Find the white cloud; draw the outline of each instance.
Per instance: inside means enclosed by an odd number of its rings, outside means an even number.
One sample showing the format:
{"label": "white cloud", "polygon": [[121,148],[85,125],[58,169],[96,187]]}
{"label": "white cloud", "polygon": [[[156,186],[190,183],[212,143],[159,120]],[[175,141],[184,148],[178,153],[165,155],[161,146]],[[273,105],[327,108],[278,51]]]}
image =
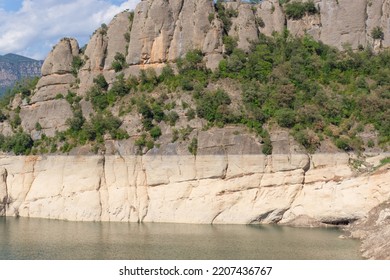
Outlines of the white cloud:
{"label": "white cloud", "polygon": [[99,27],[102,23],[109,23],[114,15],[126,9],[134,9],[136,5],[140,0],[130,0],[124,1],[119,5],[112,4],[107,0],[24,0],[22,7],[18,12],[8,12],[0,9],[0,54],[15,53],[39,59],[43,59],[54,45],[63,37],[73,37],[78,39],[80,45],[87,43],[89,37],[95,29]]}

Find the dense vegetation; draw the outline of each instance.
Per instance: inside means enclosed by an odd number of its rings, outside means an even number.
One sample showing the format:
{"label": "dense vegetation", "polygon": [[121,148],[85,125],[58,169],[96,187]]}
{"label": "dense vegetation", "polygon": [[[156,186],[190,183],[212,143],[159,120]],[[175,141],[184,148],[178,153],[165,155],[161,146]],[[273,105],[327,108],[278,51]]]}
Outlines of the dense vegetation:
{"label": "dense vegetation", "polygon": [[284,7],[285,7],[285,12],[288,18],[296,20],[300,19],[307,14],[312,15],[318,13],[318,11],[313,1],[310,1],[306,2],[296,2],[286,3]]}
{"label": "dense vegetation", "polygon": [[[367,147],[381,146],[386,147],[390,141],[390,54],[388,50],[375,55],[368,47],[355,52],[347,48],[343,52],[315,41],[308,37],[294,38],[287,32],[269,37],[261,36],[258,42],[254,43],[248,53],[238,49],[234,42],[215,72],[206,69],[202,52],[198,50],[190,51],[184,58],[176,60],[175,67],[167,65],[158,76],[154,70],[143,70],[138,77],[125,77],[121,71],[126,65],[122,55],[117,54],[115,61],[116,80],[109,86],[103,75],[96,76],[93,86],[84,98],[92,103],[95,113],[88,120],[83,116],[80,104],[81,98],[71,91],[57,96],[66,99],[72,107],[74,116],[67,121],[69,129],[50,138],[43,134],[39,140],[32,141],[30,136],[21,130],[18,110],[11,111],[7,108],[11,98],[17,92],[21,92],[22,98],[28,99],[35,84],[20,85],[1,102],[0,122],[9,121],[15,133],[9,137],[0,136],[0,150],[17,154],[56,152],[67,152],[79,145],[90,144],[95,152],[104,148],[105,139],[121,140],[129,137],[128,133],[120,128],[126,115],[134,113],[140,115],[142,128],[137,130],[140,136],[134,142],[140,153],[157,146],[156,142],[163,133],[161,127],[162,121],[173,129],[172,141],[186,141],[190,153],[197,155],[198,139],[190,135],[193,129],[189,127],[176,127],[179,116],[175,99],[183,95],[191,97],[191,102],[180,102],[188,121],[197,118],[206,120],[208,124],[205,128],[230,124],[246,126],[262,139],[264,154],[273,152],[268,129],[275,125],[290,129],[292,136],[310,152],[315,151],[324,140],[330,140],[340,150],[360,152]],[[374,136],[368,140],[361,137],[363,131]],[[83,62],[75,61],[75,73]],[[38,122],[34,130],[39,131],[43,128]],[[112,109],[115,105],[119,113],[113,114]],[[232,89],[220,85],[233,84]],[[224,16],[226,10],[217,16]]]}
{"label": "dense vegetation", "polygon": [[254,45],[249,55],[238,49],[220,63],[219,71],[215,74],[220,78],[229,78],[239,80],[243,86],[243,99],[246,109],[240,122],[257,121],[263,123],[272,120],[276,121],[280,126],[291,128],[296,140],[310,150],[315,150],[324,137],[331,137],[339,149],[360,151],[363,144],[357,134],[363,130],[365,125],[372,124],[380,133],[379,144],[389,143],[390,136],[390,51],[385,51],[376,56],[370,49],[353,52],[349,50],[341,52],[313,40],[308,37],[300,38],[293,38],[286,32],[272,38],[262,37],[258,43]]}

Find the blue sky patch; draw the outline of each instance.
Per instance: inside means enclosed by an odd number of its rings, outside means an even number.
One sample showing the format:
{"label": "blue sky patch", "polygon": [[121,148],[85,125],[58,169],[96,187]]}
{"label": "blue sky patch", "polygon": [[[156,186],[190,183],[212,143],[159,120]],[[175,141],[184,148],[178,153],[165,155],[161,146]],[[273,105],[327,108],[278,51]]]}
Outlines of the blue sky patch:
{"label": "blue sky patch", "polygon": [[23,1],[21,0],[0,0],[0,8],[4,9],[6,11],[10,11],[14,12],[19,10],[22,6]]}

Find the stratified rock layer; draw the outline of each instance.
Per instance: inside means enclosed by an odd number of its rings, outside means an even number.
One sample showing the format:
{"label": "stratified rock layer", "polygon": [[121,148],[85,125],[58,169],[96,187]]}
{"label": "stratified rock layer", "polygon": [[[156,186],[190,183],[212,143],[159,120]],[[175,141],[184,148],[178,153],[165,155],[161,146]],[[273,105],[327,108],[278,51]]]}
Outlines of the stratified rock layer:
{"label": "stratified rock layer", "polygon": [[242,224],[253,223],[291,223],[304,217],[309,220],[329,224],[352,221],[363,218],[372,208],[390,198],[390,170],[380,173],[368,173],[357,177],[348,165],[349,159],[348,154],[320,155],[309,156],[304,154],[278,155],[269,156],[259,155],[229,155],[219,156],[124,156],[65,156],[31,157],[4,157],[0,159],[0,211],[9,216],[37,217],[81,221],[115,221],[150,222]]}

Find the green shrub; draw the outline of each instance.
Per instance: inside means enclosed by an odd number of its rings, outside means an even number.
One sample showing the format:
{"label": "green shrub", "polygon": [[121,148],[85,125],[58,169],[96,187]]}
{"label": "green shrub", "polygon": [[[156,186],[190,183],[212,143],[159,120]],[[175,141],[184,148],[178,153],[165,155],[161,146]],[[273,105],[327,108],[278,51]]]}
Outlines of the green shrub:
{"label": "green shrub", "polygon": [[179,118],[179,116],[176,111],[170,111],[170,112],[166,114],[165,119],[169,124],[171,126],[175,126],[176,123]]}
{"label": "green shrub", "polygon": [[189,121],[195,118],[196,114],[195,110],[191,108],[189,108],[186,113],[185,115],[186,115],[188,121]]}
{"label": "green shrub", "polygon": [[337,147],[338,148],[345,151],[351,151],[352,149],[352,148],[349,143],[349,138],[345,136],[341,137],[337,139],[336,139],[335,143]]}
{"label": "green shrub", "polygon": [[276,119],[278,123],[281,127],[285,127],[290,128],[294,126],[295,124],[295,111],[291,109],[281,109],[276,112]]}
{"label": "green shrub", "polygon": [[376,27],[371,31],[371,35],[373,39],[378,39],[383,40],[384,38],[384,33],[382,28],[378,26]]}
{"label": "green shrub", "polygon": [[85,118],[84,118],[81,110],[78,110],[74,112],[74,114],[73,118],[67,120],[66,123],[69,127],[69,128],[72,132],[76,132],[80,131],[85,121]]}
{"label": "green shrub", "polygon": [[21,117],[20,117],[19,113],[16,113],[12,119],[11,118],[10,124],[13,129],[15,129],[19,127],[21,125],[22,121]]}
{"label": "green shrub", "polygon": [[194,137],[191,141],[188,147],[188,151],[193,155],[195,156],[197,155],[198,145],[198,139]]}
{"label": "green shrub", "polygon": [[74,56],[72,62],[72,69],[71,71],[74,76],[78,76],[77,75],[82,66],[84,65],[85,61],[79,56]]}
{"label": "green shrub", "polygon": [[161,135],[162,134],[161,130],[159,126],[154,126],[150,131],[150,135],[154,140],[158,139]]}
{"label": "green shrub", "polygon": [[310,14],[310,15],[314,14],[318,12],[313,1],[310,1],[306,2],[297,2],[287,3],[285,6],[285,11],[288,18],[296,20],[300,19],[306,14]]}
{"label": "green shrub", "polygon": [[25,155],[29,154],[34,143],[30,136],[24,132],[18,132],[11,137],[7,137],[1,136],[0,142],[2,151],[10,152],[12,151],[15,155]]}
{"label": "green shrub", "polygon": [[231,103],[231,99],[227,93],[221,89],[219,89],[213,92],[208,92],[201,96],[197,101],[197,114],[200,118],[204,118],[210,122],[219,121],[223,121],[227,117],[226,113],[223,109]]}
{"label": "green shrub", "polygon": [[105,75],[99,74],[98,76],[93,79],[94,84],[100,89],[103,90],[107,90],[108,88],[108,84],[104,76]]}
{"label": "green shrub", "polygon": [[41,131],[42,129],[42,127],[40,123],[38,122],[36,122],[35,127],[36,132],[37,131]]}
{"label": "green shrub", "polygon": [[238,46],[237,39],[234,38],[230,36],[226,35],[224,36],[223,37],[223,42],[225,49],[225,53],[229,55],[229,54],[233,53],[234,49]]}
{"label": "green shrub", "polygon": [[114,81],[110,90],[108,91],[114,96],[123,96],[129,93],[131,88],[130,87],[126,81],[125,82],[124,76],[125,75],[121,74],[117,76],[115,81]]}
{"label": "green shrub", "polygon": [[266,155],[271,155],[273,149],[271,140],[269,138],[265,138],[263,142],[264,142],[262,148],[262,153]]}
{"label": "green shrub", "polygon": [[122,70],[127,67],[126,59],[124,55],[121,53],[117,52],[114,57],[114,59],[111,65],[115,72],[118,72]]}

